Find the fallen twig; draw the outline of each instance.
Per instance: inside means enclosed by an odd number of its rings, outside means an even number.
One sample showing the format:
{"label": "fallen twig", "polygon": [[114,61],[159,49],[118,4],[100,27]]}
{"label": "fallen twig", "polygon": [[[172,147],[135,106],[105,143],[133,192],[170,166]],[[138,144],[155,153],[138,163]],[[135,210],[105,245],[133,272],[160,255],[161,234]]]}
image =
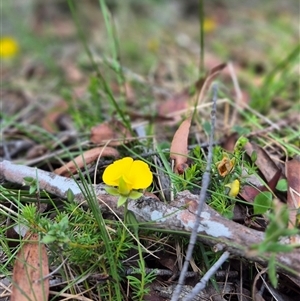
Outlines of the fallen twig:
{"label": "fallen twig", "polygon": [[[251,229],[223,217],[205,203],[203,205],[200,223],[198,230],[198,240],[210,246],[217,246],[221,243],[227,251],[236,256],[240,256],[259,263],[266,266],[268,261],[268,253],[263,257],[259,256],[256,252],[251,251],[251,246],[262,242],[264,237],[264,233]],[[167,230],[172,230],[185,232],[189,234],[193,227],[196,219],[196,214],[198,203],[198,196],[187,191],[180,192],[174,201],[168,204],[158,201],[155,197],[143,196],[139,201],[130,201],[127,208],[132,211],[140,223],[147,222],[147,228],[152,225],[156,228]],[[4,180],[14,183],[23,184],[24,182],[23,178],[28,177],[37,178],[40,189],[48,192],[62,198],[66,198],[68,189],[72,190],[76,202],[81,203],[85,203],[85,198],[78,183],[75,180],[59,176],[49,172],[26,166],[14,164],[5,160],[0,163],[0,174]],[[289,253],[278,253],[276,258],[279,266],[279,271],[284,271],[290,274],[300,276],[300,254],[299,249],[295,249]],[[114,210],[118,215],[123,216],[124,212],[124,207],[117,207],[117,198],[106,193],[102,184],[89,187],[94,190],[98,198],[102,200],[99,205],[104,213],[108,211],[106,204]]]}

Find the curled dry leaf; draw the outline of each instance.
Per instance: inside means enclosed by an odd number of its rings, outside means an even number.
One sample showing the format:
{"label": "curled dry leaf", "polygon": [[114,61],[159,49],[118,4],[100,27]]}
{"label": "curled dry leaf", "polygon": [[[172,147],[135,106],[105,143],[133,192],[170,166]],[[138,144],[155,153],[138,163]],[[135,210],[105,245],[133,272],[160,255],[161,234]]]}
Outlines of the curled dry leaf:
{"label": "curled dry leaf", "polygon": [[73,174],[77,173],[78,169],[82,168],[87,164],[94,162],[99,156],[104,157],[113,157],[115,158],[119,156],[119,152],[115,149],[111,147],[98,147],[94,148],[84,152],[83,154],[78,156],[73,160],[69,162],[61,167],[53,171],[58,175],[60,175],[68,177],[72,174]]}
{"label": "curled dry leaf", "polygon": [[24,237],[25,242],[19,251],[16,258],[13,270],[12,283],[13,283],[10,301],[29,301],[27,300],[37,301],[48,300],[49,290],[49,280],[46,276],[49,274],[48,259],[45,245],[40,243],[38,234],[29,232]]}
{"label": "curled dry leaf", "polygon": [[296,156],[296,157],[286,163],[286,169],[288,185],[287,198],[287,203],[288,207],[290,210],[290,219],[289,217],[290,222],[289,227],[293,228],[296,223],[296,219],[297,211],[300,207],[300,175],[299,177],[300,169],[300,156]]}
{"label": "curled dry leaf", "polygon": [[117,120],[114,120],[109,122],[105,122],[96,126],[91,129],[91,135],[90,140],[95,144],[104,144],[108,142],[109,141],[108,145],[113,146],[117,146],[127,142],[132,136],[130,132],[121,122]]}
{"label": "curled dry leaf", "polygon": [[191,123],[191,117],[182,122],[178,129],[174,135],[171,145],[170,151],[170,155],[171,159],[175,160],[175,169],[174,171],[179,174],[183,174],[184,171],[187,167],[187,163],[186,165],[187,160],[188,150],[188,139],[189,131]]}
{"label": "curled dry leaf", "polygon": [[266,180],[268,182],[272,180],[279,169],[277,166],[270,157],[265,150],[255,143],[251,142],[253,143],[248,142],[245,146],[246,153],[251,157],[252,153],[255,151],[257,154],[257,159],[255,163]]}

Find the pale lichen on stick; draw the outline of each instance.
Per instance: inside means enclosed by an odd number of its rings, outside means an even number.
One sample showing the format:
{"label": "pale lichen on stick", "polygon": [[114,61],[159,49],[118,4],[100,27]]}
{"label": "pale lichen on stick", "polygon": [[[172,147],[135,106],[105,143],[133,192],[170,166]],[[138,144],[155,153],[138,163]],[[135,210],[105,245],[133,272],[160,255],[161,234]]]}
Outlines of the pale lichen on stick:
{"label": "pale lichen on stick", "polygon": [[[201,220],[198,229],[198,240],[199,240],[211,246],[222,243],[229,252],[236,256],[240,256],[267,266],[268,257],[262,258],[255,253],[250,251],[253,244],[257,244],[263,241],[264,237],[263,233],[246,227],[233,221],[227,219],[219,214],[205,203],[201,212]],[[127,208],[134,213],[138,221],[142,223],[146,222],[155,227],[165,230],[183,231],[188,235],[193,227],[197,206],[198,196],[193,194],[188,191],[183,191],[177,195],[176,199],[172,203],[168,204],[158,201],[155,197],[143,196],[139,201],[130,201]],[[0,174],[5,181],[20,184],[24,183],[23,177],[31,177],[38,180],[40,189],[48,192],[62,198],[66,198],[68,190],[72,190],[76,202],[81,203],[85,202],[84,190],[75,180],[59,176],[52,173],[35,168],[15,164],[5,160],[0,163]],[[117,197],[107,194],[102,184],[90,186],[90,189],[95,189],[95,194],[99,200],[99,205],[103,212],[107,212],[109,207],[113,209],[118,215],[123,216],[124,212],[124,207],[117,207]],[[277,258],[278,263],[296,272],[300,275],[300,258],[299,249],[295,249],[289,253],[278,253]]]}

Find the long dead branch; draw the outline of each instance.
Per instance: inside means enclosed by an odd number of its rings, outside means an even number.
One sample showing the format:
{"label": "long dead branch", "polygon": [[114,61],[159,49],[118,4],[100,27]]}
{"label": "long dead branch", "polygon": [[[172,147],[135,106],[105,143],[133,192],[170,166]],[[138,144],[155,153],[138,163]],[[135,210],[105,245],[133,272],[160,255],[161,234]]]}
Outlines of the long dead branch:
{"label": "long dead branch", "polygon": [[[246,227],[223,217],[204,203],[201,215],[201,221],[198,230],[198,240],[218,250],[225,249],[236,256],[240,256],[259,263],[263,265],[267,265],[268,255],[261,257],[251,249],[251,245],[261,243],[264,237],[263,233]],[[176,199],[172,203],[168,204],[161,202],[154,197],[144,196],[139,200],[129,202],[128,209],[132,211],[140,223],[148,222],[147,227],[152,226],[160,229],[181,231],[187,234],[192,230],[196,219],[196,215],[198,196],[193,194],[188,191],[183,191],[177,195]],[[73,192],[76,202],[85,203],[84,189],[72,179],[62,177],[52,173],[35,168],[15,164],[5,160],[0,163],[0,174],[4,180],[14,183],[23,184],[24,182],[23,177],[32,177],[38,181],[40,189],[48,192],[62,198],[66,198],[69,188]],[[106,193],[102,184],[89,187],[94,190],[96,195],[102,212],[108,212],[110,208],[116,212],[119,216],[123,216],[124,212],[124,207],[117,208],[117,198]],[[279,265],[287,267],[288,271],[279,267],[279,270],[287,272],[300,277],[300,254],[299,249],[295,249],[289,253],[277,253],[277,260]],[[294,273],[289,272],[293,269]]]}

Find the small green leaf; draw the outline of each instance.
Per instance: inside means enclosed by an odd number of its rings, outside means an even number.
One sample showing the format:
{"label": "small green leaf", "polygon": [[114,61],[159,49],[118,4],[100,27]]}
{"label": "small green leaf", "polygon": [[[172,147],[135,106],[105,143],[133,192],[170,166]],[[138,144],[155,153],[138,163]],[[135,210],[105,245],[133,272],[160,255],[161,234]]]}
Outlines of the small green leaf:
{"label": "small green leaf", "polygon": [[73,202],[75,197],[73,191],[70,189],[68,189],[67,192],[67,199],[69,202]]}
{"label": "small green leaf", "polygon": [[205,121],[202,126],[203,129],[208,136],[210,135],[211,131],[211,124],[207,121]]}
{"label": "small green leaf", "polygon": [[31,177],[24,177],[23,179],[27,186],[28,185],[29,185],[35,182],[35,179]]}
{"label": "small green leaf", "polygon": [[272,254],[269,260],[268,265],[268,273],[269,279],[273,287],[276,288],[278,283],[278,280],[276,274],[276,259],[275,254]]}
{"label": "small green leaf", "polygon": [[132,226],[135,231],[138,231],[139,225],[139,224],[134,213],[132,211],[128,210],[126,216],[126,223],[131,226]]}
{"label": "small green leaf", "polygon": [[117,188],[111,187],[105,187],[105,190],[108,194],[113,195],[115,196],[120,195],[120,194]]}
{"label": "small green leaf", "polygon": [[120,196],[117,203],[117,207],[119,207],[125,204],[127,200],[127,197],[125,196]]}
{"label": "small green leaf", "polygon": [[128,197],[133,200],[139,199],[143,194],[137,191],[133,190],[132,190],[129,195]]}
{"label": "small green leaf", "polygon": [[48,234],[44,236],[41,242],[45,244],[49,244],[55,241],[56,239],[56,237]]}
{"label": "small green leaf", "polygon": [[288,184],[286,179],[280,179],[277,184],[276,187],[277,190],[284,192],[286,192],[288,188]]}
{"label": "small green leaf", "polygon": [[241,152],[246,144],[247,144],[248,140],[246,137],[242,136],[236,141],[234,148],[234,153],[237,155]]}
{"label": "small green leaf", "polygon": [[242,127],[238,125],[236,125],[233,127],[233,131],[237,132],[239,135],[248,135],[251,131],[247,128]]}
{"label": "small green leaf", "polygon": [[265,252],[272,252],[276,253],[283,252],[289,252],[293,250],[294,248],[295,247],[291,245],[287,245],[281,244],[277,242],[270,242],[272,243],[268,243],[265,249]]}
{"label": "small green leaf", "polygon": [[272,195],[271,192],[261,192],[255,197],[254,202],[254,214],[263,214],[268,210],[271,208],[272,199]]}
{"label": "small green leaf", "polygon": [[257,158],[257,152],[255,151],[253,151],[251,155],[251,160],[254,164],[256,162]]}
{"label": "small green leaf", "polygon": [[64,232],[68,227],[69,225],[69,219],[67,215],[65,216],[59,221],[59,225]]}

